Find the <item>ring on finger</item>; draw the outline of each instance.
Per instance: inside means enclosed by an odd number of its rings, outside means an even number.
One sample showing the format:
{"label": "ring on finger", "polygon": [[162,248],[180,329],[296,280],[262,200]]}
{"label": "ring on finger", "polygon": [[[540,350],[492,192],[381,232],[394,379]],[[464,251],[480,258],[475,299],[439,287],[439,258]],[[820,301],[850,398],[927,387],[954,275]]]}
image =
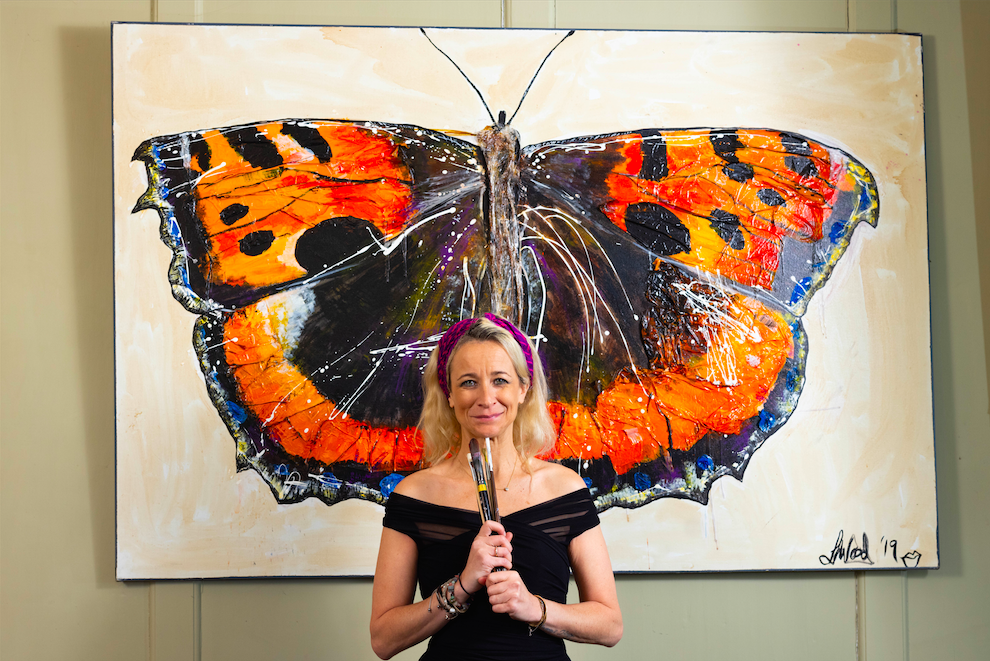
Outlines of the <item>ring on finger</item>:
{"label": "ring on finger", "polygon": [[499,553],[499,547],[497,546],[493,546],[493,556],[498,557]]}

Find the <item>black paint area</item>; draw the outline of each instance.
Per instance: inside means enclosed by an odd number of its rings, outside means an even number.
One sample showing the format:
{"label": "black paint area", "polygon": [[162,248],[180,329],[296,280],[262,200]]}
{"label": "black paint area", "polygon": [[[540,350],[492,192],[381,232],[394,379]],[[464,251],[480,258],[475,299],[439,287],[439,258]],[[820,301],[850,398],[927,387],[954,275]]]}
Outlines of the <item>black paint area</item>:
{"label": "black paint area", "polygon": [[233,149],[254,167],[260,169],[265,169],[283,165],[282,157],[274,143],[252,126],[236,128],[223,135]]}
{"label": "black paint area", "polygon": [[651,369],[674,370],[682,369],[688,354],[701,354],[708,350],[705,335],[699,331],[700,326],[706,323],[706,317],[697,311],[689,298],[681,292],[689,288],[693,294],[707,299],[717,305],[721,296],[713,287],[696,281],[690,276],[674,265],[658,261],[647,277],[645,296],[650,305],[641,321],[641,336],[645,352]]}
{"label": "black paint area", "polygon": [[735,131],[727,132],[713,132],[711,132],[710,141],[715,152],[721,158],[730,163],[737,163],[738,161],[735,151],[742,148],[743,144],[739,140],[738,135]]}
{"label": "black paint area", "polygon": [[803,156],[788,155],[784,160],[785,166],[793,171],[803,177],[814,177],[818,176],[818,171],[811,159]]}
{"label": "black paint area", "polygon": [[220,220],[228,227],[248,214],[249,208],[245,205],[238,203],[234,203],[223,209],[220,213]]}
{"label": "black paint area", "polygon": [[320,162],[328,162],[333,156],[330,146],[316,128],[306,125],[286,122],[281,130],[281,133],[290,137],[294,140],[302,147],[312,152]]}
{"label": "black paint area", "polygon": [[725,241],[733,250],[742,250],[745,246],[745,239],[743,234],[738,216],[720,209],[714,209],[710,219],[710,225],[723,241]]}
{"label": "black paint area", "polygon": [[[304,325],[293,353],[293,362],[303,374],[307,375],[322,395],[348,413],[349,417],[372,426],[406,427],[416,425],[422,399],[420,364],[426,359],[405,356],[399,351],[374,351],[420,338],[406,334],[407,308],[415,305],[415,282],[407,268],[421,260],[412,246],[408,252],[411,265],[403,260],[371,256],[357,260],[353,268],[340,268],[312,287],[313,308]],[[333,240],[334,224],[327,224],[311,241],[312,246],[325,245]],[[336,226],[346,242],[352,230]],[[309,253],[323,262],[317,251]],[[312,249],[303,246],[304,253]]]}
{"label": "black paint area", "polygon": [[270,248],[273,242],[275,237],[273,232],[269,230],[260,230],[249,234],[243,237],[239,242],[240,251],[244,254],[250,256],[258,256],[262,254]]}
{"label": "black paint area", "polygon": [[754,171],[751,165],[744,163],[729,163],[722,168],[725,175],[731,179],[739,183],[743,183],[753,178]]}
{"label": "black paint area", "polygon": [[788,153],[803,156],[811,156],[813,152],[807,140],[803,137],[796,134],[781,132],[780,135],[781,145]]}
{"label": "black paint area", "polygon": [[785,203],[785,200],[775,189],[765,188],[757,191],[757,196],[762,202],[768,206],[779,206]]}
{"label": "black paint area", "polygon": [[211,168],[211,151],[207,142],[202,139],[190,139],[189,144],[190,160],[195,160],[201,172],[208,172]]}
{"label": "black paint area", "polygon": [[619,481],[611,459],[608,455],[604,455],[600,458],[590,459],[567,458],[559,460],[559,463],[570,468],[587,480],[591,481],[590,491],[594,497],[609,493],[613,490],[622,486]]}
{"label": "black paint area", "polygon": [[296,261],[310,274],[319,273],[338,263],[377,240],[381,240],[384,235],[376,226],[367,220],[349,216],[344,216],[325,220],[305,232],[298,240],[295,251]]}
{"label": "black paint area", "polygon": [[626,228],[629,234],[654,253],[664,256],[668,256],[680,253],[689,253],[691,249],[690,232],[673,212],[661,205],[652,203],[636,203],[628,206],[625,215]]}
{"label": "black paint area", "polygon": [[652,181],[659,181],[669,175],[666,144],[661,140],[648,140],[644,139],[642,143],[642,164],[640,174],[640,178]]}

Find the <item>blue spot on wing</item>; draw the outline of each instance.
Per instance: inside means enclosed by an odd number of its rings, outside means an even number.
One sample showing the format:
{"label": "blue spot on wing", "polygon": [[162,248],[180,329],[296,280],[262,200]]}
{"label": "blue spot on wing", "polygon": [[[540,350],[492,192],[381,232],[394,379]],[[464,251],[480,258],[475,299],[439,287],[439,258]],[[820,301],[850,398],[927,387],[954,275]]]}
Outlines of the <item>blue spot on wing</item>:
{"label": "blue spot on wing", "polygon": [[583,480],[589,490],[592,486],[592,482],[591,478],[585,477],[584,476]]}
{"label": "blue spot on wing", "polygon": [[379,483],[380,490],[383,497],[388,498],[398,484],[404,477],[403,475],[396,473],[392,473],[381,480]]}
{"label": "blue spot on wing", "polygon": [[652,481],[648,475],[641,472],[634,473],[634,485],[636,489],[641,491],[646,490],[652,487]]}
{"label": "blue spot on wing", "polygon": [[873,192],[869,186],[863,186],[860,191],[859,206],[859,210],[870,208],[873,204]]}
{"label": "blue spot on wing", "polygon": [[239,423],[244,423],[247,418],[247,413],[242,407],[235,403],[231,402],[227,402],[227,409],[231,416]]}
{"label": "blue spot on wing", "polygon": [[762,432],[769,433],[772,429],[776,421],[775,416],[765,410],[760,412],[759,421],[759,427]]}
{"label": "blue spot on wing", "polygon": [[832,224],[829,234],[829,237],[832,244],[836,244],[845,236],[848,226],[848,222],[843,219]]}
{"label": "blue spot on wing", "polygon": [[788,371],[785,377],[786,381],[785,382],[787,390],[793,391],[797,388],[800,377],[800,374],[797,368]]}
{"label": "blue spot on wing", "polygon": [[714,467],[714,461],[708,454],[700,455],[696,461],[697,468],[702,471],[711,471]]}
{"label": "blue spot on wing", "polygon": [[338,489],[344,483],[332,473],[328,472],[317,476],[312,476],[324,486],[334,489]]}
{"label": "blue spot on wing", "polygon": [[793,305],[797,303],[806,296],[812,284],[812,280],[810,276],[803,278],[795,284],[790,300],[790,304]]}

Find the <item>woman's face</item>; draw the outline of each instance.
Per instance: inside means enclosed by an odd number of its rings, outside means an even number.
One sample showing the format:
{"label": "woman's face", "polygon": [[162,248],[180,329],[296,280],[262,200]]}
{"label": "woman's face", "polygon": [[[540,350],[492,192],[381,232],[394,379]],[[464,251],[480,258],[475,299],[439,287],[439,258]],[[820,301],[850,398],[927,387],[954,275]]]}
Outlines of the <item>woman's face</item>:
{"label": "woman's face", "polygon": [[450,393],[448,400],[462,429],[462,439],[490,437],[508,440],[511,444],[512,426],[520,405],[525,399],[527,388],[520,379],[507,353],[498,343],[490,341],[470,341],[460,346],[451,357],[449,365]]}

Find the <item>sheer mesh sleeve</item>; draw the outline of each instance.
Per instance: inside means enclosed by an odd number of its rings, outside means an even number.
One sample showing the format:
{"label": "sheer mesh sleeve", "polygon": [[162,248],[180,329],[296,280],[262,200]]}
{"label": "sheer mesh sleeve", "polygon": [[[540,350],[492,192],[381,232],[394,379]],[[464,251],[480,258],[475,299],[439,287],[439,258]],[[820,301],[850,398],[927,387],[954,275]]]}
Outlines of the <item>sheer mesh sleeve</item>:
{"label": "sheer mesh sleeve", "polygon": [[[476,530],[465,524],[464,517],[451,516],[452,509],[427,503],[393,492],[386,503],[383,525],[409,536],[419,544],[426,544],[449,541],[468,532],[476,533]],[[463,511],[468,515],[468,522],[476,522],[467,511]],[[478,517],[476,528],[480,527],[481,521]],[[474,512],[473,517],[479,516]]]}
{"label": "sheer mesh sleeve", "polygon": [[600,521],[590,491],[585,488],[570,493],[532,508],[515,513],[511,516],[546,534],[566,546],[575,537],[586,531],[599,525]]}

